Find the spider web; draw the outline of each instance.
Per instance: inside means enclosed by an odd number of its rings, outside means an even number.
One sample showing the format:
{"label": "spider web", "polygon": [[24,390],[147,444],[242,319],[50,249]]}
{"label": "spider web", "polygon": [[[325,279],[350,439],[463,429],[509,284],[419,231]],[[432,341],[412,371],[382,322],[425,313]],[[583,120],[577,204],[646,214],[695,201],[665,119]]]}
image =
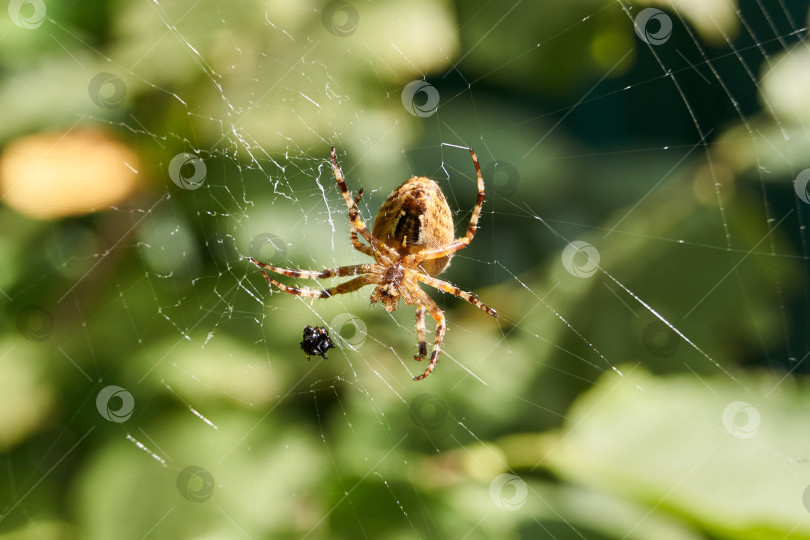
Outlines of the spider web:
{"label": "spider web", "polygon": [[[40,434],[6,453],[8,500],[0,504],[0,530],[47,536],[70,530],[89,537],[432,537],[669,538],[743,537],[758,526],[778,537],[810,537],[807,443],[791,431],[806,418],[802,375],[807,371],[810,295],[807,230],[810,153],[801,72],[806,63],[807,2],[556,3],[556,10],[529,5],[341,2],[231,5],[203,2],[130,2],[103,49],[56,6],[30,32],[46,32],[70,62],[84,101],[68,92],[53,115],[107,130],[138,151],[141,191],[95,217],[54,226],[46,234],[51,266],[20,281],[7,296],[22,337],[6,345],[7,358],[30,353],[63,378],[42,408]],[[497,321],[459,299],[425,288],[447,316],[447,332],[437,370],[419,383],[413,306],[390,313],[367,300],[372,288],[319,301],[272,290],[247,257],[284,267],[314,270],[369,262],[350,245],[347,209],[332,175],[328,150],[334,145],[351,193],[364,189],[359,211],[369,226],[385,197],[409,176],[427,176],[439,182],[453,211],[458,237],[465,231],[476,198],[475,170],[466,147],[477,150],[488,192],[474,240],[441,276],[499,311]],[[298,345],[305,325],[327,327],[338,348],[308,361]],[[280,279],[283,283],[319,288],[341,282]],[[47,494],[46,486],[75,496],[68,504]],[[428,351],[435,327],[427,317]],[[524,31],[539,18],[540,33]],[[124,514],[134,526],[120,530]]]}

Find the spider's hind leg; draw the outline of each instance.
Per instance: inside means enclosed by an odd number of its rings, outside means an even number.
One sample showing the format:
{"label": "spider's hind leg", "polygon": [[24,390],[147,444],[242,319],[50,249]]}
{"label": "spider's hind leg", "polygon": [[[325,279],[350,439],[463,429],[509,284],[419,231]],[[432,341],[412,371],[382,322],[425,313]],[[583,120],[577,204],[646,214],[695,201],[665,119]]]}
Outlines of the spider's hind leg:
{"label": "spider's hind leg", "polygon": [[415,382],[421,380],[428,376],[435,369],[441,349],[441,346],[446,328],[446,320],[444,315],[440,308],[435,303],[425,292],[421,301],[430,308],[430,313],[436,322],[436,334],[429,364],[425,370],[421,375],[414,377]]}
{"label": "spider's hind leg", "polygon": [[288,269],[279,267],[259,261],[249,256],[248,260],[259,268],[263,275],[270,280],[264,270],[295,278],[312,279],[321,279],[334,277],[353,276],[374,273],[374,265],[368,264],[353,265],[315,271],[295,269]]}
{"label": "spider's hind leg", "polygon": [[[284,292],[298,296],[302,296],[318,298],[327,298],[334,295],[352,292],[366,285],[379,283],[379,275],[374,272],[374,265],[358,265],[341,267],[319,271],[312,271],[280,268],[256,260],[251,257],[249,260],[258,267],[261,274],[266,278],[268,282]],[[352,279],[333,287],[319,290],[315,289],[294,287],[283,284],[270,276],[265,270],[296,278],[315,279],[350,276],[357,276]]]}
{"label": "spider's hind leg", "polygon": [[417,305],[416,314],[416,327],[418,342],[418,354],[414,356],[414,360],[420,361],[424,359],[427,354],[427,347],[425,337],[425,306],[421,303]]}
{"label": "spider's hind leg", "polygon": [[285,285],[270,277],[262,270],[260,270],[266,279],[282,291],[292,295],[316,298],[328,298],[340,294],[350,293],[370,284],[375,284],[379,281],[376,275],[361,275],[350,280],[333,287],[319,290],[317,289],[292,287]]}

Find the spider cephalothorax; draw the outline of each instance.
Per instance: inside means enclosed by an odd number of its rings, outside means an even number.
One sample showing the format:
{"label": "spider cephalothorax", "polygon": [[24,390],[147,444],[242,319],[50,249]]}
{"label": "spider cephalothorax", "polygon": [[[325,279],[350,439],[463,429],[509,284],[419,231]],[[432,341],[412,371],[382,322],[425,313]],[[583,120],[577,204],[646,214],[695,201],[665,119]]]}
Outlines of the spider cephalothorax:
{"label": "spider cephalothorax", "polygon": [[[362,195],[362,188],[354,200],[338,166],[334,148],[332,148],[332,166],[339,187],[349,209],[350,239],[357,250],[375,259],[375,263],[341,267],[319,271],[283,269],[251,259],[268,281],[285,292],[296,295],[323,298],[354,291],[366,285],[375,285],[370,298],[372,302],[382,302],[388,312],[396,311],[400,298],[406,305],[417,304],[416,317],[419,352],[414,358],[421,361],[427,354],[424,319],[427,308],[436,322],[436,334],[429,364],[423,373],[413,379],[421,380],[432,372],[437,362],[446,327],[444,314],[435,303],[419,286],[421,282],[464,299],[496,318],[496,312],[482,303],[475,297],[451,284],[436,278],[448,265],[453,254],[468,245],[473,239],[484,198],[484,186],[480,168],[474,151],[470,149],[477,175],[478,197],[465,236],[454,240],[454,226],[450,209],[440,188],[434,181],[424,177],[413,177],[398,187],[381,206],[370,233],[360,216],[357,205]],[[270,277],[265,270],[296,278],[313,279],[347,276],[356,276],[337,286],[322,290],[290,287]],[[360,242],[358,234],[366,240],[369,245]]]}
{"label": "spider cephalothorax", "polygon": [[386,268],[381,283],[375,287],[370,298],[371,302],[382,302],[385,308],[388,312],[392,312],[397,309],[399,300],[401,295],[399,290],[403,289],[406,294],[401,296],[407,305],[414,303],[407,294],[408,283],[404,282],[405,276],[405,271],[401,264],[398,262]]}

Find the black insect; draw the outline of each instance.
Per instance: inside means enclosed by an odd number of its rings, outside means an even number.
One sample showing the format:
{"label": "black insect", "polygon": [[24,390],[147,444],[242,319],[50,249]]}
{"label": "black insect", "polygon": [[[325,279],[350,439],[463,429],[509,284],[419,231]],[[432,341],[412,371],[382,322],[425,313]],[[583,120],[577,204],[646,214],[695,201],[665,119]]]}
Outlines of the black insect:
{"label": "black insect", "polygon": [[303,332],[303,340],[300,344],[301,348],[307,355],[308,359],[313,355],[318,355],[327,360],[326,352],[331,348],[336,348],[328,334],[328,331],[322,327],[315,327],[307,325]]}

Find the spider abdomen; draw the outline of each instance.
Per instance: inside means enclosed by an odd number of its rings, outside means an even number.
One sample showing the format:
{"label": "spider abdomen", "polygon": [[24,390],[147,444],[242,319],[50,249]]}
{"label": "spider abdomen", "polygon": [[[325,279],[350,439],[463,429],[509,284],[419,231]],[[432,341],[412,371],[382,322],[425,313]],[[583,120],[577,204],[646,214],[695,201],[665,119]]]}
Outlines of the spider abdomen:
{"label": "spider abdomen", "polygon": [[[450,208],[438,184],[427,177],[413,177],[394,190],[382,205],[375,219],[372,230],[372,235],[396,250],[403,257],[428,249],[434,249],[448,244],[454,240],[454,227]],[[450,263],[450,256],[422,261],[420,266],[431,275],[439,275]]]}

